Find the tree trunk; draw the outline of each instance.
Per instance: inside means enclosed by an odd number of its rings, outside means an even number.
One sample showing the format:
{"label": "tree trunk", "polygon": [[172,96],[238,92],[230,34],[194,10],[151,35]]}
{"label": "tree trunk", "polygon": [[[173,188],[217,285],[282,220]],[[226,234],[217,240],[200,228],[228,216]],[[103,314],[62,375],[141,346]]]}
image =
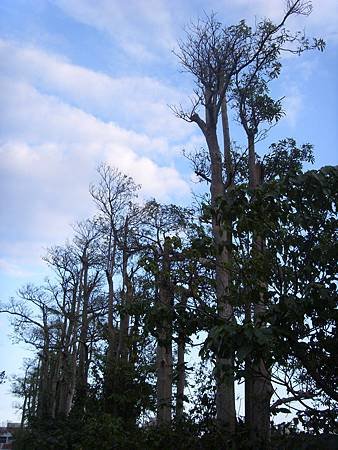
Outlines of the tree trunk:
{"label": "tree trunk", "polygon": [[[220,224],[220,220],[214,216],[212,222],[212,230],[214,242],[216,250],[216,291],[218,314],[219,318],[226,323],[233,320],[233,309],[227,299],[230,280],[228,269],[230,258],[229,251],[227,247],[227,241],[229,237],[229,231],[224,229]],[[222,426],[226,428],[229,433],[234,433],[236,426],[235,395],[233,371],[233,358],[217,358],[218,375],[217,378],[216,405],[217,419]],[[208,132],[206,136],[211,162],[211,203],[213,207],[217,207],[218,200],[225,199],[225,188],[223,178],[223,167],[221,154],[216,133],[216,129]]]}
{"label": "tree trunk", "polygon": [[65,316],[64,318],[61,331],[60,341],[58,346],[57,359],[57,366],[55,394],[56,399],[55,406],[55,415],[65,414],[65,386],[67,382],[67,349],[65,348],[66,340],[66,332],[68,319]]}
{"label": "tree trunk", "polygon": [[40,357],[40,369],[39,378],[38,399],[37,414],[39,418],[51,417],[52,415],[51,407],[50,376],[51,362],[50,353],[49,330],[47,320],[47,316],[46,309],[45,306],[43,311],[44,333],[44,339],[43,348]]}
{"label": "tree trunk", "polygon": [[129,348],[129,359],[131,363],[135,365],[138,359],[138,349],[139,329],[139,315],[135,315],[134,317],[134,321],[131,332],[131,345]]}
{"label": "tree trunk", "polygon": [[[177,386],[176,409],[176,419],[180,421],[183,417],[184,409],[184,394],[186,374],[185,365],[185,358],[186,338],[186,334],[183,329],[179,329],[178,335],[177,374]],[[187,302],[187,295],[184,293],[182,296],[179,306],[179,311],[184,313],[186,308]]]}
{"label": "tree trunk", "polygon": [[114,352],[114,337],[115,335],[113,322],[114,300],[114,291],[113,278],[112,280],[113,275],[111,273],[107,272],[106,277],[107,277],[108,289],[108,320],[107,324],[108,338],[108,354],[110,358],[113,358]]}
{"label": "tree trunk", "polygon": [[[76,366],[77,346],[78,338],[77,334],[79,318],[80,306],[78,291],[78,282],[75,281],[72,290],[72,299],[70,311],[66,315],[62,328],[58,354],[58,365],[57,369],[58,373],[58,381],[56,391],[56,397],[57,401],[55,406],[57,415],[68,415],[71,409],[73,402],[76,373]],[[82,270],[80,273],[80,279],[82,276]]]}
{"label": "tree trunk", "polygon": [[115,235],[112,244],[112,249],[109,249],[110,259],[106,272],[106,276],[108,287],[108,312],[107,335],[108,345],[104,381],[104,392],[105,412],[116,415],[116,406],[112,397],[115,391],[115,386],[116,380],[115,371],[116,357],[118,348],[118,335],[114,326],[113,319],[114,321],[114,294],[113,269],[115,264],[115,260],[117,247],[117,239]]}
{"label": "tree trunk", "polygon": [[[270,375],[266,367],[264,360],[260,360],[246,365],[246,387],[245,412],[246,420],[250,433],[251,440],[258,443],[262,449],[268,448],[270,440],[270,401],[273,391]],[[260,185],[262,181],[260,166],[256,163],[254,139],[254,134],[248,135],[249,161],[249,185],[252,189],[256,189]],[[264,313],[266,308],[264,304],[263,297],[264,286],[263,285],[260,294],[260,300],[254,304],[254,324],[257,328],[263,324],[261,318]],[[263,251],[264,242],[261,236],[253,236],[253,254]]]}
{"label": "tree trunk", "polygon": [[233,182],[233,175],[234,177],[233,169],[233,165],[231,151],[231,146],[230,133],[228,116],[227,107],[227,101],[224,96],[221,107],[222,126],[223,134],[223,138],[224,152],[223,150],[224,158],[224,166],[226,170],[227,180],[227,185],[230,186]]}
{"label": "tree trunk", "polygon": [[122,261],[122,278],[123,282],[121,300],[122,311],[120,315],[120,328],[118,349],[118,353],[117,357],[124,361],[128,359],[127,345],[130,317],[126,310],[125,310],[128,306],[132,292],[132,287],[131,282],[128,275],[128,261],[129,257],[128,252],[128,234],[129,230],[128,223],[128,216],[125,221],[124,228],[124,236],[122,254],[123,252]]}
{"label": "tree trunk", "polygon": [[[247,356],[245,360],[245,419],[245,424],[250,425],[252,422],[252,417],[253,395],[253,386],[252,367],[252,363],[251,356]],[[245,324],[252,324],[252,306],[251,301],[247,300],[248,303],[245,306]]]}
{"label": "tree trunk", "polygon": [[172,351],[172,332],[171,317],[172,296],[170,278],[170,243],[167,238],[164,243],[161,272],[159,279],[159,302],[164,315],[161,322],[157,347],[156,361],[157,375],[157,424],[167,424],[171,422],[172,402],[172,368],[173,364]]}
{"label": "tree trunk", "polygon": [[31,386],[31,384],[30,384],[28,392],[27,391],[27,380],[28,368],[27,366],[25,373],[25,375],[23,383],[23,388],[24,400],[22,408],[22,413],[21,417],[20,428],[23,429],[24,427],[25,422],[27,413],[26,414],[27,407],[27,403],[29,403],[29,398]]}
{"label": "tree trunk", "polygon": [[115,352],[116,345],[115,340],[115,332],[113,323],[114,309],[114,284],[113,280],[114,272],[115,261],[117,248],[117,239],[116,232],[110,231],[110,240],[108,254],[108,262],[106,272],[106,276],[108,287],[108,321],[107,325],[108,335],[108,359],[114,360]]}
{"label": "tree trunk", "polygon": [[33,376],[32,387],[31,392],[32,392],[29,404],[29,418],[36,417],[37,415],[38,392],[39,383],[40,363],[40,359],[39,359],[37,368],[34,371]]}
{"label": "tree trunk", "polygon": [[185,336],[183,333],[179,333],[178,340],[178,346],[177,369],[178,375],[177,386],[176,412],[176,419],[180,421],[183,417],[184,409],[184,399],[185,377]]}
{"label": "tree trunk", "polygon": [[76,388],[76,401],[81,410],[85,412],[85,406],[87,394],[88,362],[88,348],[87,344],[88,334],[88,313],[89,299],[91,290],[88,284],[88,272],[89,268],[87,255],[85,253],[82,257],[82,277],[80,289],[82,300],[81,322],[80,327],[80,333],[78,347],[78,360]]}

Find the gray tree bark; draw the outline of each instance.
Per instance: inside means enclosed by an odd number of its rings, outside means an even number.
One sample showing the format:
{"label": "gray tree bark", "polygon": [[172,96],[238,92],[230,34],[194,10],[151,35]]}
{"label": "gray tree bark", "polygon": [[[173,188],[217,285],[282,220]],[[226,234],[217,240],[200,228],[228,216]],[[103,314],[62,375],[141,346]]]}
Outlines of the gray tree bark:
{"label": "gray tree bark", "polygon": [[[212,222],[212,230],[214,242],[216,250],[216,291],[218,315],[225,323],[233,320],[233,309],[227,298],[229,291],[230,277],[228,269],[228,265],[230,261],[230,255],[227,246],[229,237],[229,230],[225,230],[218,218],[214,216]],[[234,433],[236,428],[235,394],[233,372],[233,358],[218,358],[217,365],[220,369],[217,379],[216,404],[217,418],[220,424],[226,428],[228,432]],[[211,182],[210,186],[211,198],[211,205],[216,208],[218,201],[226,199],[226,188],[223,176],[223,160],[218,141],[215,113],[206,115],[206,130],[205,135],[209,152],[211,164]],[[229,159],[230,155],[230,140],[226,109],[223,105],[223,121],[224,153]],[[231,160],[226,163],[230,167]]]}
{"label": "gray tree bark", "polygon": [[[270,402],[273,391],[270,375],[266,367],[265,361],[261,358],[259,361],[245,364],[247,373],[246,378],[245,418],[250,430],[250,437],[255,443],[258,439],[263,448],[268,447],[270,439]],[[254,134],[248,134],[249,164],[249,185],[252,189],[256,189],[262,182],[262,176],[260,166],[256,163]],[[263,300],[264,285],[260,294],[261,301],[256,302],[253,306],[253,325],[258,327],[262,325],[262,315],[266,312],[266,307]],[[253,241],[253,253],[262,252],[264,248],[264,242],[261,236],[254,236]]]}
{"label": "gray tree bark", "polygon": [[[124,227],[124,232],[122,248],[122,278],[123,282],[122,286],[121,305],[123,308],[127,308],[130,302],[132,293],[132,288],[131,281],[128,274],[128,267],[129,253],[128,244],[129,222],[128,215],[125,220]],[[117,357],[126,362],[128,358],[128,351],[127,346],[129,327],[130,317],[127,311],[123,310],[120,316],[120,322],[119,339]]]}
{"label": "gray tree bark", "polygon": [[[178,334],[177,360],[177,386],[176,409],[176,419],[180,421],[183,417],[184,409],[184,395],[186,376],[185,358],[186,340],[186,334],[183,329],[179,329]],[[184,312],[186,308],[187,302],[187,293],[183,293],[179,306],[179,311]]]}
{"label": "gray tree bark", "polygon": [[156,356],[157,386],[156,385],[157,399],[157,423],[160,424],[170,423],[172,416],[172,375],[173,367],[172,344],[172,327],[170,318],[172,302],[172,293],[170,279],[170,243],[168,239],[165,239],[162,257],[161,272],[159,276],[159,300],[161,308],[165,316],[161,320]]}

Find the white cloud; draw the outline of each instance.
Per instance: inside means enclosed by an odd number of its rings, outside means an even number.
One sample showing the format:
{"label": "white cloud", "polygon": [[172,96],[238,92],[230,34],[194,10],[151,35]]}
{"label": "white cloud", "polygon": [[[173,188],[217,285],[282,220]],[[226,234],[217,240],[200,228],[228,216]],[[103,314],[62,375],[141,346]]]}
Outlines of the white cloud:
{"label": "white cloud", "polygon": [[[66,104],[56,97],[42,94],[28,84],[3,78],[1,82],[2,88],[1,104],[2,112],[2,141],[0,147],[0,170],[3,210],[6,212],[0,226],[2,236],[8,236],[9,242],[6,248],[2,247],[2,251],[7,255],[7,272],[10,267],[19,271],[22,264],[22,254],[29,254],[27,243],[47,246],[64,239],[70,232],[70,223],[91,213],[92,208],[87,186],[95,177],[95,167],[101,161],[106,161],[134,177],[137,183],[143,184],[143,195],[147,197],[155,195],[159,200],[167,201],[171,198],[180,199],[189,192],[188,186],[174,167],[159,165],[146,156],[147,152],[168,151],[167,142],[123,129],[112,123],[107,123],[79,109]],[[15,255],[11,249],[11,238],[21,242],[21,254]],[[33,263],[40,256],[34,252]]]}
{"label": "white cloud", "polygon": [[113,78],[103,73],[97,72],[71,63],[58,55],[49,54],[36,48],[21,46],[12,42],[0,41],[0,57],[3,63],[3,72],[12,78],[27,82],[42,90],[61,97],[66,101],[90,113],[102,118],[117,121],[127,127],[141,131],[151,135],[172,139],[176,141],[191,134],[191,127],[187,126],[177,119],[166,105],[178,103],[187,96],[177,89],[148,76],[140,77],[129,76],[118,78]]}
{"label": "white cloud", "polygon": [[303,107],[303,98],[299,90],[296,86],[293,86],[288,89],[289,93],[285,96],[285,100],[283,102],[284,108],[286,113],[285,119],[291,127],[295,127],[299,118],[301,112]]}
{"label": "white cloud", "polygon": [[[316,37],[320,36],[328,40],[337,42],[338,38],[338,0],[312,0],[313,10],[309,17],[298,16],[294,16],[290,18],[287,25],[293,29],[302,29],[305,27],[309,36],[315,35]],[[226,0],[213,0],[213,8],[221,13],[225,10],[230,12],[232,16],[236,15],[237,19],[245,18],[251,22],[255,16],[258,20],[262,17],[266,17],[276,21],[280,20],[285,9],[285,1],[281,0],[234,0],[229,8],[229,2]]]}
{"label": "white cloud", "polygon": [[[15,232],[21,240],[23,249],[32,238],[36,242],[52,242],[68,233],[70,222],[90,212],[90,202],[87,190],[88,183],[95,177],[95,165],[104,159],[130,174],[142,185],[145,197],[155,195],[161,200],[173,200],[188,193],[188,186],[173,165],[174,156],[184,147],[189,149],[203,144],[203,140],[194,127],[175,118],[167,107],[167,103],[178,104],[187,97],[180,89],[148,76],[127,76],[118,78],[77,65],[62,56],[48,53],[40,49],[2,40],[0,44],[0,54],[4,76],[1,80],[2,138],[0,143],[2,200],[8,214],[0,225],[1,233]],[[180,6],[178,2],[136,0],[128,3],[104,0],[94,3],[88,0],[55,0],[56,5],[77,20],[107,33],[130,55],[140,57],[140,62],[166,54],[173,45],[177,16]],[[213,0],[210,5],[215,11],[230,12],[231,19],[237,12],[248,17],[271,16],[274,20],[281,16],[282,4],[279,0],[237,0],[230,6],[222,0]],[[315,29],[328,23],[328,30],[334,30],[338,1],[324,0],[321,8],[316,0],[313,15],[298,23],[307,23]],[[285,102],[288,113],[286,120],[294,126],[301,111],[303,102],[300,90],[292,84]],[[186,4],[181,20],[189,21]],[[12,254],[11,267],[16,267],[18,257]],[[190,8],[191,17],[202,8]],[[304,72],[311,72],[314,67],[304,66]]]}
{"label": "white cloud", "polygon": [[278,20],[283,12],[283,1],[277,0],[235,0],[232,4],[243,16],[243,12],[246,17],[252,19],[256,16],[259,18],[262,17],[267,17],[273,20]]}
{"label": "white cloud", "polygon": [[[29,221],[23,221],[26,217],[23,213],[21,226],[26,228],[25,233],[22,233],[20,237],[13,236],[14,239],[7,238],[5,237],[0,241],[2,258],[12,267],[16,267],[23,272],[26,271],[33,273],[37,270],[41,269],[42,261],[41,259],[44,254],[47,247],[45,238],[47,233],[44,236],[42,232],[39,237],[35,236],[30,227]],[[56,236],[56,240],[53,244],[63,243],[65,238],[65,232],[68,230],[64,230],[60,241],[57,241],[60,236]],[[40,225],[35,233],[37,233],[42,230]],[[50,239],[50,235],[46,237]],[[16,224],[13,223],[14,228]]]}
{"label": "white cloud", "polygon": [[314,29],[318,34],[329,41],[337,43],[338,41],[338,0],[313,0],[313,12],[308,19],[310,27]]}
{"label": "white cloud", "polygon": [[164,0],[130,0],[127,2],[122,2],[118,0],[98,0],[94,2],[90,0],[54,0],[54,3],[66,13],[78,21],[96,28],[109,34],[115,42],[119,46],[131,56],[143,62],[150,61],[163,57],[162,53],[164,49],[168,51],[172,48],[175,43],[175,39],[173,34],[174,18],[170,12],[168,6],[168,2]]}
{"label": "white cloud", "polygon": [[111,122],[105,122],[90,114],[78,108],[71,106],[55,96],[43,94],[27,83],[14,81],[4,77],[1,81],[2,91],[1,105],[3,116],[1,124],[3,131],[3,137],[13,136],[27,140],[31,143],[45,142],[62,144],[67,146],[78,143],[88,143],[88,148],[95,153],[97,147],[107,146],[114,143],[117,148],[124,148],[130,145],[134,150],[143,151],[167,151],[167,141],[149,137],[145,134],[137,133],[131,130],[126,130]]}
{"label": "white cloud", "polygon": [[[87,113],[64,103],[60,99],[42,94],[28,84],[2,79],[3,92],[1,100],[3,117],[2,123],[3,131],[3,136],[9,143],[2,147],[3,156],[2,161],[2,167],[9,169],[13,168],[24,173],[34,173],[34,177],[40,177],[42,181],[46,181],[59,170],[73,177],[74,173],[70,168],[76,167],[78,174],[88,175],[88,165],[94,165],[96,160],[109,158],[116,166],[122,165],[126,170],[137,178],[139,174],[138,164],[144,165],[145,161],[149,161],[148,167],[156,164],[142,155],[148,151],[155,152],[168,151],[168,146],[166,142],[146,135],[123,129],[112,123],[106,123]],[[169,194],[172,183],[171,176],[182,187],[184,183],[176,171],[165,167],[157,166],[157,173],[153,175],[162,182],[161,197]],[[153,179],[147,178],[143,187],[149,193],[152,189]],[[19,142],[20,146],[14,143]]]}
{"label": "white cloud", "polygon": [[17,278],[26,278],[31,276],[32,272],[24,269],[18,265],[7,260],[2,258],[0,258],[0,272],[4,272],[7,275]]}

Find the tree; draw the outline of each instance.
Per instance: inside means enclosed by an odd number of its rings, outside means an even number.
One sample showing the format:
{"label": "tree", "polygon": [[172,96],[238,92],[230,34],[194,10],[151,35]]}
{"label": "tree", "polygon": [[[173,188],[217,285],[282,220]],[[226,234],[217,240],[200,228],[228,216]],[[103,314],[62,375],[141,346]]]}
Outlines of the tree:
{"label": "tree", "polygon": [[[246,74],[240,78],[236,77],[236,86],[233,92],[233,100],[241,123],[245,131],[248,144],[248,184],[251,189],[256,189],[264,182],[262,166],[257,163],[255,143],[265,131],[260,129],[262,123],[267,122],[271,124],[278,121],[283,114],[280,100],[274,101],[269,97],[267,82],[258,75],[259,71],[255,70],[256,75]],[[250,431],[251,438],[255,439],[257,435],[264,436],[269,440],[270,426],[270,400],[273,390],[269,375],[269,368],[263,359],[254,364],[248,358],[246,362],[245,399],[245,421]],[[262,318],[267,307],[264,298],[266,287],[263,282],[257,296],[253,291],[246,308],[246,322],[259,327],[263,325]],[[264,252],[265,240],[258,234],[253,234],[252,239],[252,253]]]}
{"label": "tree", "polygon": [[[286,396],[278,398],[271,406],[270,412],[287,411],[290,404],[294,409],[299,401],[302,406],[298,414],[303,423],[313,427],[317,418],[317,430],[333,432],[333,424],[337,413],[336,382],[333,376],[331,360],[337,344],[335,307],[337,300],[336,272],[333,255],[336,243],[337,168],[329,167],[303,174],[298,168],[301,157],[312,158],[306,146],[301,150],[291,146],[290,153],[295,155],[289,169],[279,161],[275,168],[275,178],[254,191],[242,186],[233,191],[234,199],[231,207],[225,203],[220,207],[226,219],[231,216],[234,224],[233,228],[237,250],[235,256],[238,271],[232,293],[237,302],[245,304],[247,293],[242,287],[249,284],[259,297],[262,284],[267,287],[264,294],[264,304],[270,306],[262,312],[260,328],[247,321],[231,326],[215,327],[207,345],[222,348],[225,356],[236,348],[236,376],[240,379],[248,372],[243,370],[243,363],[249,358],[255,364],[263,359],[270,369],[266,379],[285,387]],[[265,238],[264,252],[249,255],[245,250],[248,232]],[[306,402],[321,398],[320,404],[325,407],[320,414]],[[279,154],[286,151],[286,142],[272,148]],[[264,434],[260,433],[254,439],[264,442]],[[273,155],[266,158],[269,162],[266,167],[272,167]],[[285,170],[284,175],[279,167]]]}
{"label": "tree", "polygon": [[[279,24],[275,25],[269,20],[260,21],[253,30],[242,21],[237,26],[225,27],[212,15],[192,26],[188,29],[185,41],[180,43],[178,57],[183,67],[194,76],[196,87],[196,98],[190,111],[176,110],[177,115],[187,121],[196,123],[204,135],[207,146],[210,165],[205,173],[199,171],[198,175],[210,183],[211,205],[215,210],[219,201],[225,201],[232,187],[234,176],[234,165],[232,160],[227,109],[228,97],[232,94],[233,85],[237,83],[237,93],[241,94],[240,109],[240,118],[245,115],[245,105],[250,103],[250,95],[254,95],[255,108],[251,110],[251,121],[272,120],[280,115],[280,104],[272,101],[264,94],[266,84],[263,77],[274,78],[280,73],[280,54],[287,49],[298,54],[309,48],[322,48],[324,42],[315,40],[312,46],[308,40],[299,34],[292,34],[285,27],[286,20],[293,14],[310,14],[310,2],[296,0],[287,2],[284,16]],[[229,299],[229,289],[231,284],[230,273],[228,268],[231,263],[231,222],[223,222],[221,227],[219,218],[216,213],[212,217],[212,231],[216,254],[216,292],[219,318],[228,323],[234,320],[234,311]],[[217,394],[217,418],[230,432],[234,434],[236,422],[233,375],[231,375],[233,362],[231,357],[217,362],[219,375]],[[255,161],[253,141],[259,123],[254,123],[249,134],[249,169],[253,183]],[[220,147],[217,130],[220,114],[223,131],[223,153]],[[204,120],[198,112],[199,106],[204,109]],[[238,79],[245,80],[244,86],[238,87]],[[248,125],[249,118],[245,117],[242,123]],[[261,91],[258,105],[258,91],[260,86]]]}
{"label": "tree", "polygon": [[[188,221],[188,211],[173,205],[161,205],[154,201],[149,201],[144,208],[144,214],[143,225],[138,236],[139,241],[145,253],[145,266],[154,278],[154,309],[151,320],[154,320],[153,333],[157,340],[156,359],[156,371],[157,383],[156,387],[157,407],[157,424],[170,423],[172,418],[173,374],[173,342],[174,302],[176,291],[174,280],[178,281],[174,267],[181,258],[179,250]],[[179,351],[180,364],[179,371],[179,396],[181,403],[179,407],[179,415],[182,414],[184,390],[184,339],[181,333]]]}
{"label": "tree", "polygon": [[129,321],[128,315],[124,313],[120,325],[120,331],[114,325],[116,310],[116,300],[117,294],[114,285],[114,277],[118,272],[118,261],[120,248],[123,247],[122,300],[126,302],[126,291],[129,285],[127,270],[128,258],[128,250],[126,246],[129,216],[131,211],[131,202],[138,188],[132,179],[123,174],[119,171],[107,165],[103,164],[98,167],[98,172],[100,179],[98,185],[91,185],[90,190],[91,195],[99,211],[102,241],[101,247],[102,251],[101,260],[104,267],[105,274],[108,287],[108,303],[107,336],[108,346],[106,366],[106,404],[107,411],[112,411],[115,407],[111,400],[115,390],[114,383],[114,368],[116,360],[116,356],[126,352],[123,350]]}

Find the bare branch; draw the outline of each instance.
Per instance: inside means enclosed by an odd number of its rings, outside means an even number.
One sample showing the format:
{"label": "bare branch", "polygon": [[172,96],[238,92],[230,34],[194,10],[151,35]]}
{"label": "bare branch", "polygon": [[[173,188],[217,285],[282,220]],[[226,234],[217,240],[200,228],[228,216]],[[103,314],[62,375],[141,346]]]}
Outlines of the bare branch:
{"label": "bare branch", "polygon": [[270,407],[270,409],[272,412],[276,410],[279,406],[296,401],[304,400],[309,399],[313,399],[316,395],[316,394],[309,392],[303,392],[301,391],[289,397],[281,398],[280,398],[273,403]]}

